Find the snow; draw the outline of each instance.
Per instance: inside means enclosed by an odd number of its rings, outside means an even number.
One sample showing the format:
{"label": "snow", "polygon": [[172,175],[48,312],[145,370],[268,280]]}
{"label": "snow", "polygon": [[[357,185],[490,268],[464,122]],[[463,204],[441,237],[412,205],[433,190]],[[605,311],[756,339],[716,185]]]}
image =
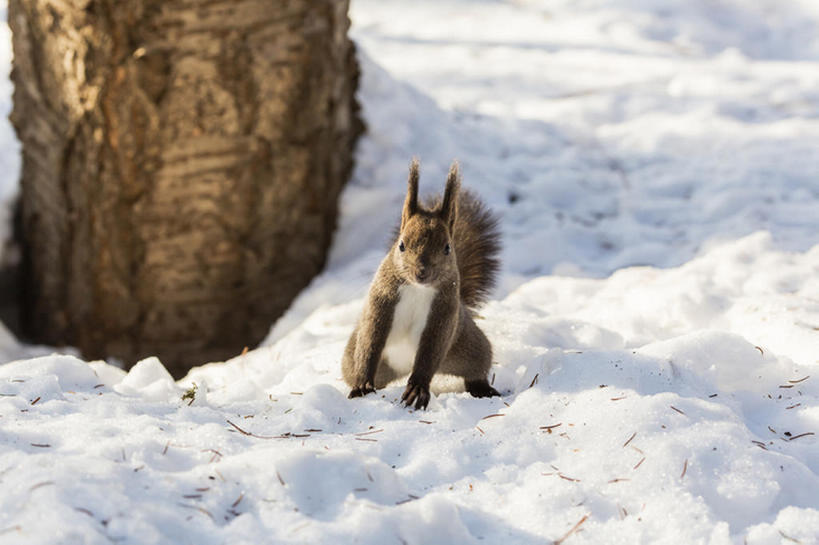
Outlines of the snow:
{"label": "snow", "polygon": [[[351,17],[362,66],[361,102],[369,131],[359,146],[354,177],[342,196],[341,219],[327,268],[295,302],[261,347],[223,363],[202,365],[176,384],[156,357],[139,362],[129,371],[21,345],[0,329],[0,414],[0,543],[545,543],[819,543],[819,178],[819,9],[813,1],[570,1],[352,0]],[[478,320],[495,350],[491,376],[504,398],[474,399],[441,380],[427,412],[400,407],[401,382],[362,399],[350,400],[340,376],[340,357],[401,207],[409,159],[421,158],[421,191],[441,190],[451,159],[460,160],[465,186],[482,195],[502,218],[504,244],[501,286]],[[17,145],[8,127],[0,124],[0,195],[15,193]],[[10,86],[0,79],[0,105],[10,105]],[[8,67],[10,52],[4,39],[0,60]]]}

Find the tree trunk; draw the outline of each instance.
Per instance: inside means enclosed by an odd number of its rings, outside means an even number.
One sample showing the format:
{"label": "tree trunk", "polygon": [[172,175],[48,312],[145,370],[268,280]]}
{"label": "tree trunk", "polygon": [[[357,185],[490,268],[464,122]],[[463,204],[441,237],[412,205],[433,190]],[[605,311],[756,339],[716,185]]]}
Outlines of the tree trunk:
{"label": "tree trunk", "polygon": [[193,365],[226,358],[260,341],[295,296],[322,267],[335,223],[338,195],[351,170],[353,144],[361,128],[354,96],[358,70],[349,38],[346,0],[10,0],[8,13],[14,45],[14,109],[11,118],[23,146],[22,190],[24,325],[33,340],[54,345],[75,344],[87,358],[116,357],[128,364],[148,355],[158,355],[177,377]]}

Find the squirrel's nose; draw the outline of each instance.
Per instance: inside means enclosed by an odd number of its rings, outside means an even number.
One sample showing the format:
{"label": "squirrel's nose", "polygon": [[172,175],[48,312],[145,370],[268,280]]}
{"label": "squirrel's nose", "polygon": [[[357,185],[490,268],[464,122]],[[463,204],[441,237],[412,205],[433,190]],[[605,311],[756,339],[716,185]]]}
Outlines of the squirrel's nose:
{"label": "squirrel's nose", "polygon": [[417,269],[416,273],[416,277],[419,282],[423,282],[427,277],[427,270],[422,266]]}

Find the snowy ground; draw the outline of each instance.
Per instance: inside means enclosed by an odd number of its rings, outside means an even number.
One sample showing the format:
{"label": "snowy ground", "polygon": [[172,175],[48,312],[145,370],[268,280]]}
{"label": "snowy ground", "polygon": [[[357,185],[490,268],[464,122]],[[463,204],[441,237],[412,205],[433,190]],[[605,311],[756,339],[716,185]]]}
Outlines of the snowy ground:
{"label": "snowy ground", "polygon": [[[340,226],[327,270],[302,295],[260,348],[227,362],[199,367],[177,385],[155,358],[141,362],[129,372],[61,355],[0,365],[0,543],[552,543],[819,543],[819,167],[819,7],[809,0],[660,1],[429,1],[353,0],[351,14],[363,68],[361,99],[370,132],[361,143],[354,178],[343,196]],[[495,346],[494,381],[504,399],[477,400],[460,393],[440,393],[423,413],[399,407],[400,385],[351,402],[340,378],[339,358],[400,208],[410,156],[422,159],[422,189],[439,189],[450,159],[460,159],[465,185],[482,194],[502,217],[505,243],[502,285],[479,321]],[[16,145],[2,125],[0,196],[13,191]],[[7,360],[33,349],[0,337],[0,354]],[[9,105],[9,84],[2,80],[0,106]],[[0,60],[9,66],[5,41]]]}

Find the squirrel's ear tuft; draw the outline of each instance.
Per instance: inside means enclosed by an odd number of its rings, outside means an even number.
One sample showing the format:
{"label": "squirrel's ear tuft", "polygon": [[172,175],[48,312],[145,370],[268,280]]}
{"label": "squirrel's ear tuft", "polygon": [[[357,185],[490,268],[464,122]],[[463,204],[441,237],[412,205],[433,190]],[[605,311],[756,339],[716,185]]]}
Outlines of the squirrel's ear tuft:
{"label": "squirrel's ear tuft", "polygon": [[418,196],[419,174],[419,162],[417,158],[414,157],[410,165],[407,192],[402,213],[402,228],[410,217],[418,211]]}
{"label": "squirrel's ear tuft", "polygon": [[440,215],[448,223],[451,230],[453,226],[457,215],[458,194],[460,187],[460,180],[459,167],[457,161],[453,161],[448,174],[444,196],[441,205]]}

